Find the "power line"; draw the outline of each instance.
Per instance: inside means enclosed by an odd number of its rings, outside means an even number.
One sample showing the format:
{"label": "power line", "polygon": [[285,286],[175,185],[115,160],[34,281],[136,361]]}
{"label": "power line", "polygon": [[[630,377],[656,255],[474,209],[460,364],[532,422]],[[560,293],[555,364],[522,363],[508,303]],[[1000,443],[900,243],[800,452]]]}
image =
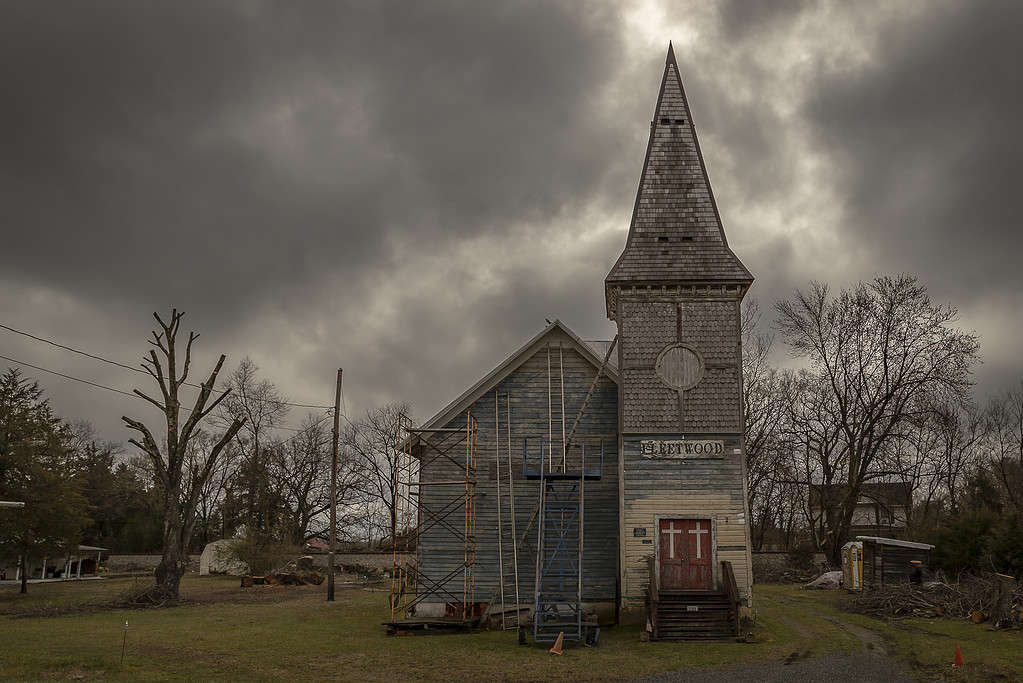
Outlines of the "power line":
{"label": "power line", "polygon": [[127,396],[136,399],[141,399],[135,394],[111,387],[68,375],[55,371],[2,355],[0,355],[0,358],[11,362],[55,375],[70,380],[78,382]]}
{"label": "power line", "polygon": [[[53,341],[0,323],[0,328],[56,347],[74,353],[96,360],[151,377],[147,371],[139,367],[135,367]],[[260,401],[270,401],[293,407],[327,409],[332,409],[332,406],[313,404],[293,403],[285,401],[274,401],[270,399],[262,399],[250,396],[251,400]],[[203,386],[190,382],[184,382],[185,385],[202,390]],[[223,394],[225,390],[214,390]]]}
{"label": "power line", "polygon": [[296,430],[295,434],[282,441],[281,444],[286,444],[299,437],[304,432],[310,431],[320,425],[320,424],[331,416],[332,411],[328,411],[326,415],[322,416],[317,420],[311,424],[301,429]]}
{"label": "power line", "polygon": [[[20,365],[51,374],[59,377],[116,393],[138,400],[146,400],[136,394],[95,382],[52,370],[0,354],[1,359]],[[323,417],[316,424],[303,428],[298,428],[282,425],[277,426],[276,428],[296,432],[296,436],[300,433],[308,430],[327,417]],[[179,407],[186,412],[192,412],[192,409],[184,406]],[[288,439],[296,438],[293,436]]]}

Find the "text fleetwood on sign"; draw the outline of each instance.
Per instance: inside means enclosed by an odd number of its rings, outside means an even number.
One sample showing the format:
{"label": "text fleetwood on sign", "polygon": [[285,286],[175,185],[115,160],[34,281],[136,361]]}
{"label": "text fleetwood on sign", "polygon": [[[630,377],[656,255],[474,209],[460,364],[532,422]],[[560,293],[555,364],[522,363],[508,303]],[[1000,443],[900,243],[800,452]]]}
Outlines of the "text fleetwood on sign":
{"label": "text fleetwood on sign", "polygon": [[724,453],[724,442],[720,440],[641,440],[641,455],[645,458],[656,458],[681,459],[698,457],[707,458],[722,458]]}

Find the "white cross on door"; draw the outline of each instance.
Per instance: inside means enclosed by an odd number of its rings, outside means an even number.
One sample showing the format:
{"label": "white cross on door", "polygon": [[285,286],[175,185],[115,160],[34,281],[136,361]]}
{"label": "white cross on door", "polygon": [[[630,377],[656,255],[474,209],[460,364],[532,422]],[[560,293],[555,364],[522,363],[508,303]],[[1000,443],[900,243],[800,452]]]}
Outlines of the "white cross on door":
{"label": "white cross on door", "polygon": [[684,533],[684,529],[679,528],[675,529],[675,521],[670,521],[668,529],[662,529],[660,533],[669,535],[669,559],[675,559],[674,550],[674,541],[675,535]]}
{"label": "white cross on door", "polygon": [[701,523],[697,520],[695,530],[689,530],[687,533],[696,535],[696,559],[702,559],[701,544],[701,535],[709,533],[709,530],[703,529],[702,530]]}

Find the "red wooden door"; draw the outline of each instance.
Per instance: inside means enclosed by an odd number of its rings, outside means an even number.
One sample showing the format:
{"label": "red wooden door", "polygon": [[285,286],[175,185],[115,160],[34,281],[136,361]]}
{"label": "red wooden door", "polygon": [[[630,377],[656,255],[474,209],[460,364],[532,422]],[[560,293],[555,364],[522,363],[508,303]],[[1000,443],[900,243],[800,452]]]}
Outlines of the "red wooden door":
{"label": "red wooden door", "polygon": [[660,589],[665,590],[711,590],[713,586],[711,525],[708,519],[669,519],[661,518],[659,522],[659,549]]}

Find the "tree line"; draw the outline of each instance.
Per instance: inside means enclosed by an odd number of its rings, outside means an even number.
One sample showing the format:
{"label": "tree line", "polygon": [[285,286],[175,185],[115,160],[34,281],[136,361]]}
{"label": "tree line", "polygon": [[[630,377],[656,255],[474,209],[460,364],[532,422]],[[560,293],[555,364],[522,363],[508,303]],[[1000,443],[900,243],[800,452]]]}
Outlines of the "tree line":
{"label": "tree line", "polygon": [[[915,277],[880,277],[837,292],[818,282],[773,305],[774,321],[766,326],[755,300],[745,303],[742,317],[745,436],[751,532],[754,548],[810,546],[836,562],[850,533],[858,500],[872,482],[901,483],[911,491],[912,503],[906,513],[907,534],[916,539],[938,541],[934,559],[948,567],[1023,573],[1023,388],[979,402],[973,394],[971,371],[979,359],[980,338],[959,328],[954,307],[934,303]],[[161,551],[156,588],[175,597],[189,557],[213,539],[241,536],[250,560],[290,553],[317,539],[373,545],[387,543],[396,510],[395,470],[405,424],[411,423],[411,408],[393,402],[341,423],[337,498],[330,498],[331,414],[305,414],[292,434],[281,436],[293,407],[279,389],[246,357],[220,382],[224,355],[200,384],[189,383],[194,332],[178,339],[183,313],[174,310],[166,321],[158,315],[143,364],[157,390],[134,392],[159,410],[160,419],[121,418],[134,435],[126,446],[98,440],[90,426],[57,417],[37,384],[13,367],[0,377],[0,499],[25,501],[24,508],[0,510],[0,560],[56,555],[81,542],[122,551]],[[776,337],[791,355],[791,368],[771,363]],[[337,528],[329,530],[327,512],[333,503],[339,509]]]}
{"label": "tree line", "polygon": [[[192,347],[199,335],[178,339],[183,312],[173,311],[167,321],[154,313],[157,324],[143,365],[155,381],[156,392],[134,391],[159,410],[161,419],[147,421],[127,416],[121,418],[136,435],[125,445],[99,440],[90,424],[57,417],[38,384],[13,367],[0,376],[0,500],[22,500],[24,508],[0,510],[0,559],[7,563],[68,553],[80,543],[110,548],[114,551],[163,553],[156,575],[158,589],[175,596],[190,553],[199,552],[210,540],[239,537],[250,561],[300,551],[309,541],[329,539],[330,473],[332,454],[331,415],[306,414],[290,436],[280,436],[292,408],[283,394],[248,357],[242,360],[216,391],[223,355],[202,384],[189,384]],[[339,511],[335,536],[342,542],[371,546],[387,541],[395,504],[392,471],[410,408],[394,402],[342,423],[336,504]]]}
{"label": "tree line", "polygon": [[[873,483],[901,484],[910,493],[911,503],[904,514],[908,538],[936,543],[933,559],[937,565],[954,571],[983,569],[1023,574],[1023,383],[1006,393],[981,399],[974,394],[971,371],[979,361],[980,341],[976,334],[959,328],[956,308],[935,303],[915,277],[879,277],[836,292],[818,282],[773,306],[774,324],[765,325],[756,301],[747,302],[742,313],[745,422],[751,532],[754,548],[806,546],[825,553],[833,564],[840,560],[841,547],[849,538],[856,508]],[[775,340],[783,342],[793,367],[777,368],[770,361]]]}

